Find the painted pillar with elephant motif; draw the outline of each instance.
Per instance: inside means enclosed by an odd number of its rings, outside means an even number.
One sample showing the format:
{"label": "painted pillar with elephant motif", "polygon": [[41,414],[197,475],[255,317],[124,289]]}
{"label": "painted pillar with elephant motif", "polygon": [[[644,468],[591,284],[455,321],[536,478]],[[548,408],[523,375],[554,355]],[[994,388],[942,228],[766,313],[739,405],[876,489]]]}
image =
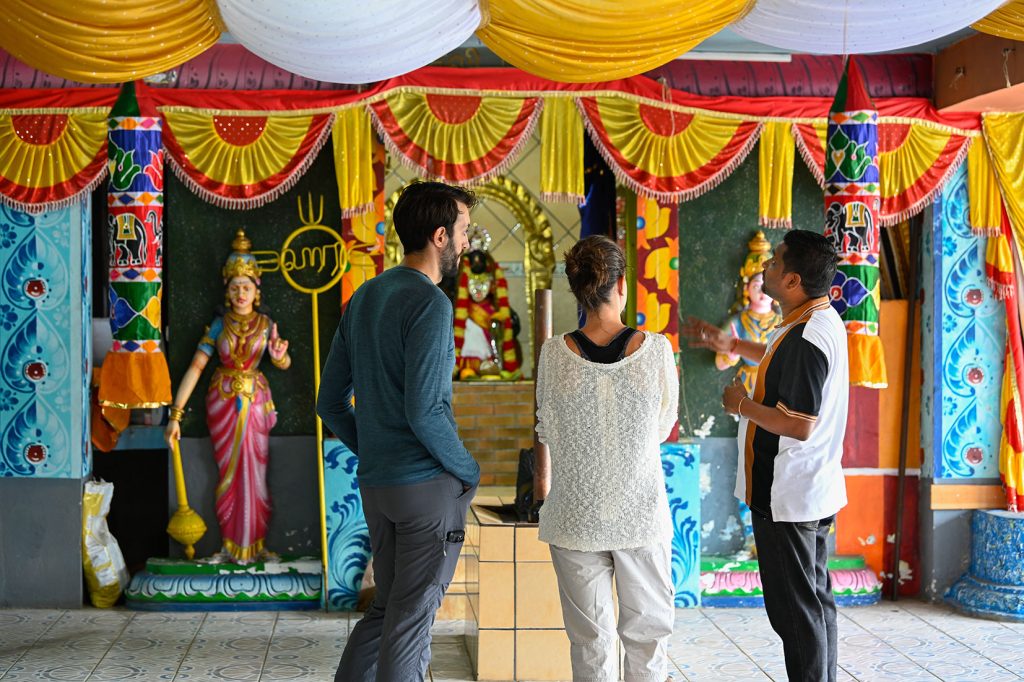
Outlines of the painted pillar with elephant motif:
{"label": "painted pillar with elephant motif", "polygon": [[160,117],[141,114],[133,82],[124,85],[109,117],[108,150],[109,188],[107,202],[110,316],[113,344],[103,363],[99,391],[100,405],[123,408],[153,408],[171,403],[170,379],[161,341],[161,308],[163,251],[163,155]]}
{"label": "painted pillar with elephant motif", "polygon": [[828,117],[825,162],[825,235],[831,239],[840,258],[831,293],[832,303],[844,321],[848,334],[850,385],[885,389],[887,381],[882,343],[878,333],[880,301],[880,276],[879,259],[881,187],[878,158],[878,113],[868,94],[859,70],[851,56],[847,63]]}

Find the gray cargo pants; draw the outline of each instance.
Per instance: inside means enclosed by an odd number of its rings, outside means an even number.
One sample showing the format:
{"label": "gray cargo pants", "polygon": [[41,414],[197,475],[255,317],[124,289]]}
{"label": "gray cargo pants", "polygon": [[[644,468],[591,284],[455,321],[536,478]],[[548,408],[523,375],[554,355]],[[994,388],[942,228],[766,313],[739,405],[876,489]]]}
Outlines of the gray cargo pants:
{"label": "gray cargo pants", "polygon": [[[559,589],[563,618],[570,643],[570,655],[574,682],[614,682],[619,680],[616,639],[621,640],[624,652],[623,679],[627,682],[651,681],[662,682],[667,678],[668,661],[666,647],[674,625],[674,587],[671,577],[671,543],[667,541],[656,545],[620,550],[583,552],[549,545]],[[618,623],[615,617],[615,604],[612,594],[613,577],[618,600]]]}
{"label": "gray cargo pants", "polygon": [[437,610],[453,576],[461,549],[467,511],[476,489],[463,490],[463,483],[450,474],[445,473],[420,483],[399,486],[361,487],[363,507],[370,535],[376,591],[372,605],[352,630],[335,676],[335,682],[410,682],[424,679],[430,658],[431,627]]}

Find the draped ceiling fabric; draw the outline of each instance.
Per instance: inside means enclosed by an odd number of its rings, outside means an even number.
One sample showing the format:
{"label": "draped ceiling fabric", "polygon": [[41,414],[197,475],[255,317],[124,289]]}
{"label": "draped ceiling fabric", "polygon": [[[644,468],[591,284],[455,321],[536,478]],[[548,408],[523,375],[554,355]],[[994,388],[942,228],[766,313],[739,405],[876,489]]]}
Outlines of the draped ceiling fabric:
{"label": "draped ceiling fabric", "polygon": [[164,143],[169,155],[170,165],[186,185],[207,202],[226,208],[247,209],[264,205],[290,189],[311,164],[330,133],[333,115],[328,113],[309,115],[277,114],[258,115],[248,111],[216,114],[165,108],[162,112],[165,120]]}
{"label": "draped ceiling fabric", "polygon": [[0,111],[0,201],[20,211],[38,213],[59,208],[77,201],[81,195],[94,189],[107,174],[107,116],[105,112],[83,110],[64,113],[19,113],[15,110]]}
{"label": "draped ceiling fabric", "polygon": [[761,130],[760,123],[739,118],[715,116],[709,112],[691,114],[617,97],[579,97],[578,104],[593,141],[619,180],[641,196],[676,203],[694,198],[718,185],[743,161],[756,142]]}
{"label": "draped ceiling fabric", "polygon": [[967,0],[863,0],[841,3],[830,0],[640,0],[628,3],[615,0],[297,0],[8,0],[0,17],[0,45],[29,65],[64,78],[91,83],[117,83],[156,74],[176,67],[208,49],[226,29],[249,50],[284,70],[321,81],[362,84],[406,74],[437,60],[462,45],[474,34],[506,61],[526,71],[561,82],[588,83],[629,77],[668,63],[727,26],[746,38],[798,52],[845,54],[891,50],[923,43],[973,24],[979,30],[1015,40],[1024,39],[1024,0]]}
{"label": "draped ceiling fabric", "polygon": [[396,92],[370,105],[375,123],[390,151],[407,165],[425,176],[460,183],[480,183],[502,173],[518,156],[537,123],[542,107],[542,100],[537,97],[504,97]]}
{"label": "draped ceiling fabric", "polygon": [[476,32],[480,39],[505,61],[526,71],[561,82],[597,82],[632,76],[665,64],[691,49],[738,18],[750,4],[749,0],[636,0],[626,3],[616,0],[489,0],[487,22]]}
{"label": "draped ceiling fabric", "polygon": [[229,33],[249,50],[277,66],[308,78],[337,83],[366,83],[398,76],[433,62],[463,44],[479,26],[481,18],[477,0],[433,0],[429,2],[412,2],[406,0],[223,0],[216,0]]}
{"label": "draped ceiling fabric", "polygon": [[[878,139],[881,199],[880,218],[881,226],[890,226],[918,213],[931,203],[967,156],[973,138],[968,133],[928,122],[907,122],[882,118],[878,126]],[[792,126],[796,143],[802,157],[817,180],[824,188],[825,138],[826,127],[824,123],[797,123]]]}
{"label": "draped ceiling fabric", "polygon": [[972,24],[972,28],[982,32],[1017,41],[1024,41],[1024,0],[1012,0],[979,21]]}
{"label": "draped ceiling fabric", "polygon": [[757,0],[753,7],[742,19],[730,25],[730,29],[747,39],[795,52],[825,54],[861,54],[899,49],[921,44],[959,30],[983,18],[1003,4],[1006,0],[971,0],[964,2],[951,2],[947,0],[861,0],[841,3],[834,0]]}
{"label": "draped ceiling fabric", "polygon": [[215,0],[74,0],[5,0],[0,17],[0,45],[20,60],[45,72],[75,81],[94,83],[116,83],[145,77],[174,68],[203,52],[217,42],[222,30]]}

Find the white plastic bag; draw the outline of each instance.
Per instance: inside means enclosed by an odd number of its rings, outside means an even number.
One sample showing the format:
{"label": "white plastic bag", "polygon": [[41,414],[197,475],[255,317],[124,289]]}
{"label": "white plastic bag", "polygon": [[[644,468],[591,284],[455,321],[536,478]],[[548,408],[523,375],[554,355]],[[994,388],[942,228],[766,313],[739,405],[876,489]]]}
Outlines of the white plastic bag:
{"label": "white plastic bag", "polygon": [[83,566],[91,603],[97,608],[108,608],[115,604],[123,590],[127,587],[129,578],[122,553],[116,541],[110,533],[106,521],[113,493],[113,484],[101,480],[86,482],[83,498],[83,531],[82,536]]}

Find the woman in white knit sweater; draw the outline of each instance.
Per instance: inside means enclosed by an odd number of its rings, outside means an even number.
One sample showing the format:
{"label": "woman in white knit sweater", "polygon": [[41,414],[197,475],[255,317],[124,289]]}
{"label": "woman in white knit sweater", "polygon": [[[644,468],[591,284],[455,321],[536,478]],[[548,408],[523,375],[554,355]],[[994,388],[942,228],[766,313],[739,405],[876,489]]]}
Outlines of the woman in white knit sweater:
{"label": "woman in white knit sweater", "polygon": [[[588,316],[581,330],[556,336],[543,343],[537,370],[538,438],[550,447],[551,487],[540,513],[539,539],[549,543],[558,582],[564,622],[571,645],[573,680],[618,681],[617,637],[625,652],[624,680],[665,680],[667,676],[666,646],[674,620],[671,562],[672,528],[658,445],[667,438],[677,418],[678,381],[670,342],[662,335],[636,331],[622,323],[620,317],[626,302],[625,259],[619,246],[605,237],[593,236],[581,240],[566,255],[566,273],[573,293]],[[618,623],[612,596],[613,578],[618,598]]]}

